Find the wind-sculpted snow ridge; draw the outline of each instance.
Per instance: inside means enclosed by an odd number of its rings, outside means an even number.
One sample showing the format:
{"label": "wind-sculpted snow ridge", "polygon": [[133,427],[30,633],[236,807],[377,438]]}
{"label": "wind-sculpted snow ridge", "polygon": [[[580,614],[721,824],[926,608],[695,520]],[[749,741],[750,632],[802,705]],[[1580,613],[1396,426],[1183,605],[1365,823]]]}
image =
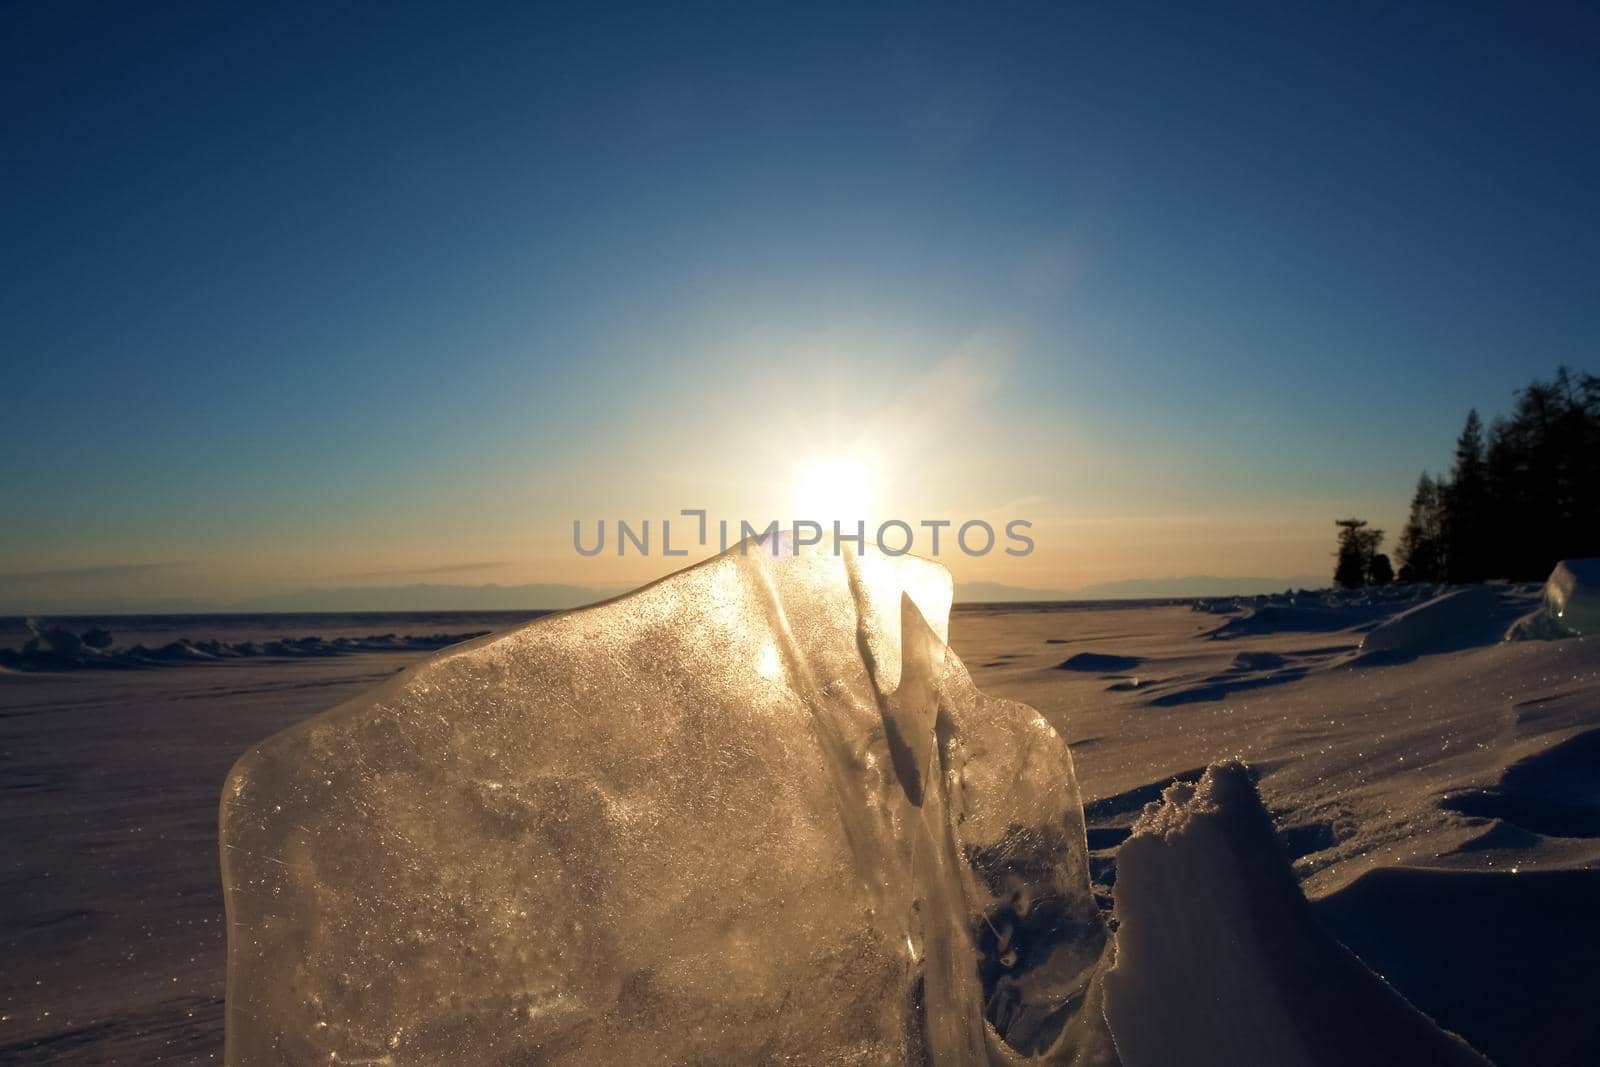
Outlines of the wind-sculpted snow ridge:
{"label": "wind-sculpted snow ridge", "polygon": [[1360,646],[1364,658],[1396,657],[1449,646],[1453,643],[1483,644],[1498,640],[1506,628],[1506,620],[1500,617],[1501,599],[1496,589],[1486,585],[1471,585],[1451,590],[1391,617],[1365,635]]}
{"label": "wind-sculpted snow ridge", "polygon": [[222,850],[229,928],[226,1060],[230,1064],[873,1065],[1115,1064],[1098,999],[1107,936],[1089,887],[1081,803],[1067,746],[1032,708],[980,694],[946,641],[952,582],[944,569],[925,560],[745,554],[738,548],[634,593],[444,652],[378,689],[258,745],[231,772],[222,801]]}
{"label": "wind-sculpted snow ridge", "polygon": [[1116,965],[1105,977],[1105,1010],[1125,1067],[1235,1067],[1253,1063],[1281,1067],[1417,1067],[1489,1067],[1489,1061],[1419,1012],[1317,924],[1274,837],[1272,822],[1245,767],[1234,763],[1211,766],[1197,782],[1178,782],[1147,808],[1118,852],[1115,900],[1118,918]]}

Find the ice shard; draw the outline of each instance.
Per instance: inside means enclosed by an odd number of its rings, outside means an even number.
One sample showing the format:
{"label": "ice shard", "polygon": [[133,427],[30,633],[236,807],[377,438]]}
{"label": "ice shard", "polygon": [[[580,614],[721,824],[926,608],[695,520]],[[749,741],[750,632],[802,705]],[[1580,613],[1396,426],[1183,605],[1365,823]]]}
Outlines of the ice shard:
{"label": "ice shard", "polygon": [[233,1065],[278,1064],[1095,1064],[1116,1062],[1097,1002],[1106,934],[1088,885],[1081,805],[1067,747],[1034,709],[980,693],[946,642],[951,580],[941,566],[915,559],[784,555],[743,546],[618,599],[445,651],[376,690],[261,743],[237,763],[222,796],[222,855],[229,927],[226,1060]]}

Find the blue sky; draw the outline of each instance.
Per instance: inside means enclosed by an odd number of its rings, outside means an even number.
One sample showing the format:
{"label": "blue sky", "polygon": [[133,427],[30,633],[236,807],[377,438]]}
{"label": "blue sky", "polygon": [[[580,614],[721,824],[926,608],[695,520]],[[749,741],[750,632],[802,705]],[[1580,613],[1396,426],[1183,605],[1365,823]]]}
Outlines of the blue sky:
{"label": "blue sky", "polygon": [[0,280],[2,569],[36,598],[234,597],[451,568],[460,580],[620,583],[658,574],[663,560],[579,560],[569,548],[572,518],[781,510],[794,467],[815,454],[869,453],[885,515],[1024,514],[1041,532],[1028,560],[957,561],[958,576],[1056,588],[1119,578],[1197,573],[1297,575],[1325,570],[1334,516],[1357,512],[1396,530],[1418,471],[1442,466],[1466,409],[1504,410],[1517,387],[1563,363],[1592,370],[1600,316],[1600,13],[1591,5],[1342,5],[1335,14],[1285,6],[1073,5],[998,10],[836,7],[546,10],[520,5],[16,5],[1,8]]}

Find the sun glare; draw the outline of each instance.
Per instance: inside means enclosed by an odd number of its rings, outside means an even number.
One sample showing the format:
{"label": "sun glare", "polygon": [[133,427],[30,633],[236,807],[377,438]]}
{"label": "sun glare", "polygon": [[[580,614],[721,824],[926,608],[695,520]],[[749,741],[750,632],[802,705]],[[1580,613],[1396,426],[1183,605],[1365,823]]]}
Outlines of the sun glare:
{"label": "sun glare", "polygon": [[816,521],[828,529],[835,520],[853,527],[857,520],[866,520],[871,502],[872,486],[871,472],[865,463],[855,456],[841,455],[807,466],[798,472],[793,493],[794,519]]}

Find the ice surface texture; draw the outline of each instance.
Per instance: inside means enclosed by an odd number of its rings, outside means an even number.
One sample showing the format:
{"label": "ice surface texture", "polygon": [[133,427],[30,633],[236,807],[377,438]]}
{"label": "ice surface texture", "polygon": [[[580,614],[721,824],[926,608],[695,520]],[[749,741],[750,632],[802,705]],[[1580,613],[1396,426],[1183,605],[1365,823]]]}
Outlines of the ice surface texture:
{"label": "ice surface texture", "polygon": [[1080,799],[1066,745],[1032,708],[980,694],[946,643],[951,582],[943,567],[911,558],[768,557],[734,550],[622,598],[445,651],[376,690],[257,745],[230,774],[222,801],[222,853],[229,925],[227,1063],[253,1064],[985,1064],[1113,1062],[1097,998],[1106,934],[1089,890]]}

